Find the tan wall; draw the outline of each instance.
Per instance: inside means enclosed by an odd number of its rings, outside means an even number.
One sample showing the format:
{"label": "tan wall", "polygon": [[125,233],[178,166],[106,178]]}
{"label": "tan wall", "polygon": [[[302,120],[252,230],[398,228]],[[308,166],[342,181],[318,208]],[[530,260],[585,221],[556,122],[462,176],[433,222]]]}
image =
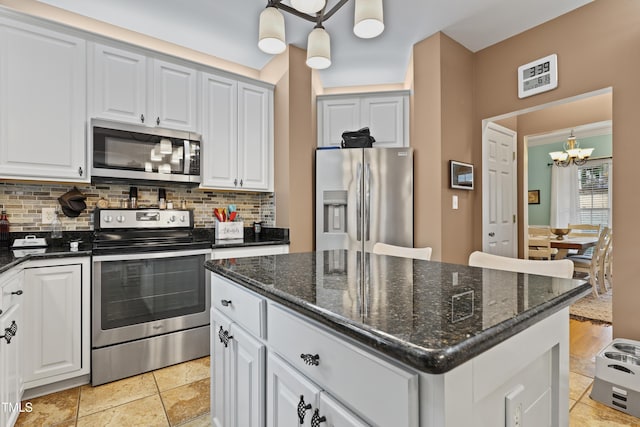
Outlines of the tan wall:
{"label": "tan wall", "polygon": [[[637,110],[640,88],[636,71],[640,65],[640,57],[637,53],[640,42],[640,2],[633,0],[597,0],[579,9],[477,53],[474,62],[475,84],[475,118],[473,156],[476,164],[481,164],[481,130],[479,125],[482,119],[512,112],[608,87],[613,87],[613,149],[615,165],[613,172],[613,226],[615,238],[615,291],[613,297],[613,312],[614,336],[640,340],[640,325],[637,312],[640,290],[638,286],[637,251],[638,234],[635,219],[640,211],[640,198],[634,197],[637,190],[636,180],[624,178],[636,176],[637,160],[640,156],[640,146],[637,142]],[[551,53],[558,53],[559,87],[555,90],[520,100],[517,97],[517,66],[545,56]],[[476,218],[473,239],[475,248],[482,248],[481,220],[482,206],[479,197],[475,202]]]}
{"label": "tan wall", "polygon": [[[472,126],[472,103],[473,83],[472,72],[473,56],[471,52],[444,34],[439,33],[413,46],[413,88],[411,126],[411,146],[415,149],[414,246],[431,246],[433,250],[432,259],[465,264],[472,247],[473,207],[477,191],[453,190],[449,188],[449,160],[471,162]],[[452,209],[452,198],[455,194],[458,198],[459,210]]]}

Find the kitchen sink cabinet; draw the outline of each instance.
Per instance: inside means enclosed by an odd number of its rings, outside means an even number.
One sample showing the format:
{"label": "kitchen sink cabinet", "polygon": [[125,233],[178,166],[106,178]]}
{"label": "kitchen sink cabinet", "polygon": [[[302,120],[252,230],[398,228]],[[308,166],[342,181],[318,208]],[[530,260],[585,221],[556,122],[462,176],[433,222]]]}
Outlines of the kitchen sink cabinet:
{"label": "kitchen sink cabinet", "polygon": [[139,124],[191,131],[199,131],[197,120],[197,70],[188,66],[155,58],[135,49],[122,49],[114,46],[94,43],[90,49],[90,103],[92,110],[91,116],[95,117]]}
{"label": "kitchen sink cabinet", "polygon": [[88,182],[85,129],[86,111],[86,62],[85,41],[71,32],[63,33],[53,30],[49,24],[32,24],[30,20],[15,20],[2,15],[0,19],[0,92],[0,177],[11,179],[48,180],[78,182]]}
{"label": "kitchen sink cabinet", "polygon": [[212,425],[218,427],[230,426],[257,427],[264,426],[265,412],[265,358],[266,348],[264,344],[249,334],[246,330],[214,308],[211,312],[212,352],[215,361],[212,365]]}
{"label": "kitchen sink cabinet", "polygon": [[32,389],[83,376],[90,374],[90,264],[88,258],[79,257],[75,258],[29,261],[25,266],[25,285],[24,312],[23,369],[25,388]]}
{"label": "kitchen sink cabinet", "polygon": [[0,426],[13,426],[20,413],[20,406],[23,390],[23,380],[21,372],[21,362],[23,355],[21,346],[24,341],[25,333],[23,321],[23,273],[21,269],[5,273],[0,280],[0,397]]}
{"label": "kitchen sink cabinet", "polygon": [[403,91],[386,92],[359,94],[337,95],[323,95],[317,97],[318,125],[318,147],[340,146],[342,132],[358,130],[363,127],[369,127],[371,134],[375,139],[374,147],[383,148],[409,146],[409,91]]}
{"label": "kitchen sink cabinet", "polygon": [[202,183],[200,188],[245,190],[250,191],[273,191],[273,88],[254,84],[215,74],[202,73],[203,100],[202,107]]}

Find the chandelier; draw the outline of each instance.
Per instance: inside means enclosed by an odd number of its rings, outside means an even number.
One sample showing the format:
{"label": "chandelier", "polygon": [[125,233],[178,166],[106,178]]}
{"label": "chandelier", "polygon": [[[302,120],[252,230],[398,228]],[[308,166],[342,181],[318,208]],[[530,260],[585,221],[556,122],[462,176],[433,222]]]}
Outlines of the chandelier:
{"label": "chandelier", "polygon": [[573,163],[579,166],[585,164],[595,148],[580,148],[579,143],[574,135],[572,130],[568,139],[564,144],[564,151],[559,151],[548,153],[556,166],[565,167]]}
{"label": "chandelier", "polygon": [[[286,49],[284,17],[281,10],[316,24],[308,36],[307,45],[307,55],[306,64],[310,67],[316,69],[325,69],[331,65],[330,44],[330,37],[322,24],[337,12],[341,8],[350,0],[340,0],[327,12],[327,0],[291,0],[291,6],[282,3],[282,0],[268,0],[267,8],[260,14],[259,25],[259,36],[258,47],[267,54],[280,54]],[[361,38],[372,38],[381,34],[384,29],[382,0],[355,0],[354,26],[353,30],[355,35]]]}

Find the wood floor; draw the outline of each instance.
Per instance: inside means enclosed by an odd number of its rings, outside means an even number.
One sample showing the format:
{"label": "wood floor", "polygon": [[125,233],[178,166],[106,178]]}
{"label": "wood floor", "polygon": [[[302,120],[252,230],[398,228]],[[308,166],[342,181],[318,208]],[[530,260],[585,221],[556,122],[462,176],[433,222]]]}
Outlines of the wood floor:
{"label": "wood floor", "polygon": [[[87,386],[45,396],[32,400],[34,413],[20,415],[18,426],[54,426],[65,427],[78,426],[127,425],[200,427],[210,426],[209,405],[209,357],[94,388]],[[640,420],[601,404],[589,398],[595,372],[595,355],[612,340],[612,330],[610,326],[570,320],[570,427],[595,427],[640,426]]]}

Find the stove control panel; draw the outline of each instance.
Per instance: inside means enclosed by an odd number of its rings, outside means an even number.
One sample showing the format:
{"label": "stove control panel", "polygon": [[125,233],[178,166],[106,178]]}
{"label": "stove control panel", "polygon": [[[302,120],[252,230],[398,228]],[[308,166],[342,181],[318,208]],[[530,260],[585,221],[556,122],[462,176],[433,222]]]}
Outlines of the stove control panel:
{"label": "stove control panel", "polygon": [[97,211],[96,229],[120,229],[124,228],[131,229],[188,228],[193,228],[193,216],[192,211],[175,209],[168,210],[152,209],[105,209]]}

